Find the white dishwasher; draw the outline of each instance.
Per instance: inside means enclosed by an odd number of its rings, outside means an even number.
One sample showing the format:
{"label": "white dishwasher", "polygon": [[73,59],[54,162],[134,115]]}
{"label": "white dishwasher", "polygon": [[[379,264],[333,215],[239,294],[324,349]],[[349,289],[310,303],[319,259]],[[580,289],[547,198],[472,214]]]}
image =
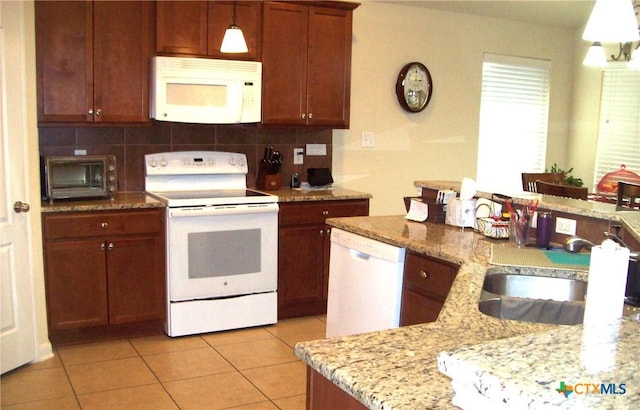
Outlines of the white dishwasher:
{"label": "white dishwasher", "polygon": [[326,337],[342,336],[393,328],[399,326],[401,298],[405,249],[376,241],[356,234],[333,228],[331,232],[331,238]]}

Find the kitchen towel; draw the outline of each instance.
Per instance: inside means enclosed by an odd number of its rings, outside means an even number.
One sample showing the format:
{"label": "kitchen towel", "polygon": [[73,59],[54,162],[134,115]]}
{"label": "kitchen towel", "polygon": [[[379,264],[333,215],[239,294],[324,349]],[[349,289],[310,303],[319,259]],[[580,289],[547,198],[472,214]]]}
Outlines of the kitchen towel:
{"label": "kitchen towel", "polygon": [[629,260],[629,249],[620,247],[608,238],[600,245],[593,247],[591,251],[591,261],[589,267],[589,273],[584,320],[584,324],[600,324],[607,323],[622,316],[623,311],[627,272]]}

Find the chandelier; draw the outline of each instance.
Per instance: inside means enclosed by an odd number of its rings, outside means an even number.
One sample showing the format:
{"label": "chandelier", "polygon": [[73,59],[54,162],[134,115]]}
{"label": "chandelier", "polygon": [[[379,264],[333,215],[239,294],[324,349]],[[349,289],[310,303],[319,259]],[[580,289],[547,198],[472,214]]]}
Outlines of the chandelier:
{"label": "chandelier", "polygon": [[618,55],[611,54],[612,61],[626,61],[629,67],[640,69],[640,27],[637,17],[640,10],[640,0],[596,0],[595,4],[584,31],[582,39],[593,42],[582,64],[590,66],[607,66],[606,53],[601,43],[617,43],[619,47]]}

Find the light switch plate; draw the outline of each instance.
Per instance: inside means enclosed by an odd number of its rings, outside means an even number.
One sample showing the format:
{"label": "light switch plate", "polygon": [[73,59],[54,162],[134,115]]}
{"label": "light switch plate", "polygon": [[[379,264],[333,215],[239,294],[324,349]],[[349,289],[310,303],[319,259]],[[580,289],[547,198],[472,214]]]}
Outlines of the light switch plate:
{"label": "light switch plate", "polygon": [[293,153],[293,164],[296,165],[300,165],[304,163],[304,152],[303,148],[294,148]]}
{"label": "light switch plate", "polygon": [[306,153],[309,157],[309,155],[318,156],[325,156],[327,155],[326,148],[326,144],[306,144]]}

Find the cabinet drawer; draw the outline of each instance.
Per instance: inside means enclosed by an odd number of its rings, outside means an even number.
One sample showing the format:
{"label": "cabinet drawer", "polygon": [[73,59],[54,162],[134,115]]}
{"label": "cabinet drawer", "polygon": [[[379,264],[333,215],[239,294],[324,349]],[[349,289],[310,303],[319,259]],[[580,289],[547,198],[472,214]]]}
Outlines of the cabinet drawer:
{"label": "cabinet drawer", "polygon": [[350,200],[320,201],[289,203],[280,203],[279,225],[305,224],[312,224],[323,223],[327,218],[357,216],[364,216],[368,215],[369,209],[369,202],[367,198],[362,200]]}
{"label": "cabinet drawer", "polygon": [[456,266],[421,255],[409,252],[407,252],[405,262],[404,283],[402,287],[413,290],[438,300],[445,301],[455,277],[457,270]]}
{"label": "cabinet drawer", "polygon": [[43,215],[43,235],[45,239],[53,239],[87,237],[111,235],[121,235],[151,233],[161,233],[163,229],[163,209],[152,209],[150,210],[137,210],[112,212],[108,211],[67,213],[47,214]]}

